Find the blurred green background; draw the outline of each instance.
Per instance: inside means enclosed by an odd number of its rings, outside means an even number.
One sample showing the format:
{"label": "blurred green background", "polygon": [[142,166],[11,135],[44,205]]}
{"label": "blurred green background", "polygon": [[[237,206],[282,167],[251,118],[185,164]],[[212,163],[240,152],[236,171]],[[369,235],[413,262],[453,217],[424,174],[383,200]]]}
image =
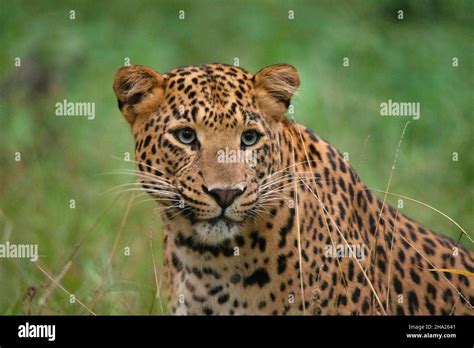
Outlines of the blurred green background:
{"label": "blurred green background", "polygon": [[[380,117],[380,103],[389,100],[421,103],[421,120],[411,122],[406,131],[389,191],[411,197],[435,207],[451,217],[470,233],[473,227],[472,210],[474,161],[473,112],[473,24],[474,2],[468,1],[233,1],[2,1],[0,15],[0,243],[37,243],[42,257],[36,264],[24,259],[0,259],[0,314],[89,314],[88,310],[77,302],[71,304],[68,292],[97,314],[166,314],[165,304],[156,296],[156,283],[160,283],[161,253],[160,223],[151,202],[130,204],[130,194],[116,195],[106,192],[117,185],[133,181],[132,177],[105,174],[114,170],[134,166],[121,160],[126,152],[133,152],[133,140],[128,126],[118,110],[111,86],[116,69],[129,58],[131,63],[150,66],[163,73],[178,66],[218,62],[233,64],[238,57],[239,65],[253,73],[267,65],[282,62],[291,63],[299,69],[303,85],[293,103],[295,120],[308,126],[343,152],[349,153],[349,160],[369,187],[385,190],[399,139],[407,118]],[[458,239],[460,231],[444,217],[424,206],[405,200],[402,212],[441,233]],[[55,103],[65,100],[96,103],[96,119],[55,117]],[[54,285],[41,269],[59,280],[64,289]],[[458,57],[459,67],[452,67],[452,57]],[[154,274],[152,248],[155,254],[157,278]],[[404,20],[397,19],[399,9],[404,10]],[[343,67],[343,57],[349,57],[349,67]],[[458,152],[459,161],[452,161],[453,152]],[[15,67],[16,57],[21,58],[21,67]],[[71,198],[77,203],[75,209],[70,209]],[[21,152],[21,161],[15,161],[16,152]],[[71,9],[75,11],[75,20],[69,18]],[[389,197],[389,202],[396,204],[397,198]],[[185,19],[179,19],[180,11],[184,11]],[[294,11],[294,19],[289,19],[289,11]],[[123,253],[129,246],[130,256]]]}

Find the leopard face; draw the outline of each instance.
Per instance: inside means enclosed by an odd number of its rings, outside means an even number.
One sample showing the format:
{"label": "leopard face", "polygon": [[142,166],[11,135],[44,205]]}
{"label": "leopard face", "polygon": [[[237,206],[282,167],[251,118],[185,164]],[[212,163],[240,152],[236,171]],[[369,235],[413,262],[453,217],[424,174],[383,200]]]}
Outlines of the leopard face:
{"label": "leopard face", "polygon": [[262,202],[261,188],[279,167],[281,150],[278,135],[281,130],[281,115],[288,106],[290,98],[299,84],[298,74],[292,66],[280,64],[268,67],[253,75],[240,68],[219,64],[179,68],[162,75],[148,68],[137,66],[125,67],[119,70],[114,83],[114,87],[122,113],[132,126],[136,144],[136,155],[140,180],[149,193],[154,196],[170,219],[177,214],[184,216],[193,224],[196,238],[207,244],[218,244],[237,235],[241,224],[256,216]]}

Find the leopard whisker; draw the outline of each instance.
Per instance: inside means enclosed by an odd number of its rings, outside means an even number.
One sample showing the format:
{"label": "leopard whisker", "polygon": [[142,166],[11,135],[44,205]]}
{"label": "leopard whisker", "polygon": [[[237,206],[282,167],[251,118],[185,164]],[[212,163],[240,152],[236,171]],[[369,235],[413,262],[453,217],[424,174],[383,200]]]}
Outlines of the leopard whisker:
{"label": "leopard whisker", "polygon": [[[298,174],[307,174],[310,172],[296,172],[293,174],[289,174],[279,177],[274,180],[270,182],[268,182],[260,186],[261,188],[265,188],[269,186],[272,186],[280,182],[281,181],[294,180],[295,173],[296,175],[297,173],[300,178],[313,179],[313,177],[311,176],[301,176]],[[324,181],[319,179],[318,179],[317,182]]]}
{"label": "leopard whisker", "polygon": [[320,161],[312,160],[307,160],[305,161],[297,162],[278,171],[270,174],[261,180],[260,182],[266,179],[267,178],[279,173],[284,172],[284,171],[294,167],[301,164],[316,163],[320,163]]}
{"label": "leopard whisker", "polygon": [[153,210],[156,212],[160,213],[160,214],[166,211],[175,209],[180,207],[180,204],[177,204],[168,206],[161,207],[157,207]]}
{"label": "leopard whisker", "polygon": [[[276,192],[280,192],[285,191],[287,187],[292,187],[296,184],[292,182],[291,183],[287,183],[280,186],[272,190],[268,190],[261,194],[261,196],[263,196]],[[303,180],[300,180],[300,184],[299,182],[297,185],[302,186],[304,185]]]}
{"label": "leopard whisker", "polygon": [[161,177],[142,172],[138,171],[115,171],[113,172],[103,173],[105,174],[114,175],[130,175],[141,178],[145,179],[149,179],[154,181],[161,182],[164,184],[169,185],[174,187],[170,181]]}
{"label": "leopard whisker", "polygon": [[148,199],[143,199],[139,201],[135,202],[134,203],[134,204],[138,204],[152,201],[155,202],[174,202],[178,203],[181,201],[177,199],[167,198],[146,198]]}
{"label": "leopard whisker", "polygon": [[[137,160],[131,160],[131,159],[126,162],[131,162],[136,164],[144,166],[153,170],[159,173],[164,174],[162,171],[155,167],[151,165],[149,165],[143,162],[135,161]],[[115,159],[117,159],[123,161],[123,160],[117,157],[113,156],[111,156]]]}
{"label": "leopard whisker", "polygon": [[141,192],[152,193],[160,195],[172,197],[176,197],[176,193],[170,191],[164,190],[149,189],[139,188],[127,188],[129,189],[125,189],[115,192],[115,194],[118,194],[128,192]]}
{"label": "leopard whisker", "polygon": [[191,210],[191,207],[187,207],[189,206],[186,207],[179,210],[178,211],[178,212],[174,214],[168,219],[172,220],[178,215]]}
{"label": "leopard whisker", "polygon": [[[112,192],[115,190],[123,188],[133,187],[144,188],[142,189],[146,190],[149,188],[154,189],[158,189],[169,190],[169,186],[163,186],[149,183],[137,182],[132,182],[130,183],[121,184],[116,186],[115,186],[108,190],[103,193],[107,193]],[[145,186],[150,186],[148,187],[143,187]]]}

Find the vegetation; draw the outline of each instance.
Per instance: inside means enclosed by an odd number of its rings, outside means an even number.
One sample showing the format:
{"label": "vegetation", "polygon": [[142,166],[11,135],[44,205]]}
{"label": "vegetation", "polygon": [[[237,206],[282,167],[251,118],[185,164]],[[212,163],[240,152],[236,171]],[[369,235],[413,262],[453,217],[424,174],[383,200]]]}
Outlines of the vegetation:
{"label": "vegetation", "polygon": [[[106,174],[117,169],[133,168],[133,163],[122,161],[126,153],[133,153],[133,140],[128,126],[119,113],[111,86],[116,69],[129,58],[131,63],[149,66],[163,73],[177,66],[219,62],[239,65],[253,72],[273,63],[284,62],[294,64],[300,71],[302,86],[293,103],[295,120],[308,126],[349,156],[349,160],[369,187],[386,190],[402,131],[409,117],[380,117],[380,104],[389,100],[421,103],[421,119],[409,122],[400,149],[388,191],[410,197],[435,207],[456,221],[469,233],[473,228],[474,165],[472,125],[473,75],[472,18],[474,3],[466,1],[270,1],[58,1],[45,2],[25,1],[2,3],[0,39],[2,47],[0,69],[0,242],[38,244],[41,257],[36,264],[24,259],[0,259],[0,314],[89,314],[88,309],[98,314],[159,314],[167,311],[156,295],[156,284],[160,283],[161,247],[160,223],[152,202],[142,202],[144,196],[132,200],[130,194],[115,195],[109,190],[133,180],[132,176]],[[440,233],[458,239],[461,231],[444,216],[420,204],[405,199],[402,212]],[[55,104],[64,100],[75,102],[95,102],[95,119],[55,116]],[[398,205],[398,197],[388,196],[390,204]],[[61,285],[55,285],[46,273],[56,278]],[[399,9],[403,11],[404,20],[397,19]],[[473,249],[464,236],[460,242]],[[75,294],[76,302],[71,304],[69,293]],[[459,66],[453,67],[453,57],[458,57]],[[16,57],[21,58],[21,67],[15,66]],[[343,66],[344,57],[349,58],[349,66]],[[453,153],[458,153],[458,161],[453,161]]]}

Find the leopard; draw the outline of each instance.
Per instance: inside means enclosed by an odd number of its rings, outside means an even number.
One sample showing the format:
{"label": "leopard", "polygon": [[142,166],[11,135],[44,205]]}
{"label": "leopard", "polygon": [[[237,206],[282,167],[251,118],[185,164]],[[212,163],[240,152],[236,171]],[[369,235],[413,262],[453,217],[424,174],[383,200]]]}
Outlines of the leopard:
{"label": "leopard", "polygon": [[349,161],[333,146],[289,115],[292,99],[301,84],[297,68],[289,64],[270,65],[253,74],[238,66],[215,63],[174,68],[169,73],[160,73],[149,67],[134,65],[119,67],[112,84],[119,109],[130,127],[134,138],[137,185],[156,202],[162,224],[163,250],[163,280],[169,312],[176,315],[471,315],[474,301],[474,254],[469,249],[407,217],[363,183]]}

